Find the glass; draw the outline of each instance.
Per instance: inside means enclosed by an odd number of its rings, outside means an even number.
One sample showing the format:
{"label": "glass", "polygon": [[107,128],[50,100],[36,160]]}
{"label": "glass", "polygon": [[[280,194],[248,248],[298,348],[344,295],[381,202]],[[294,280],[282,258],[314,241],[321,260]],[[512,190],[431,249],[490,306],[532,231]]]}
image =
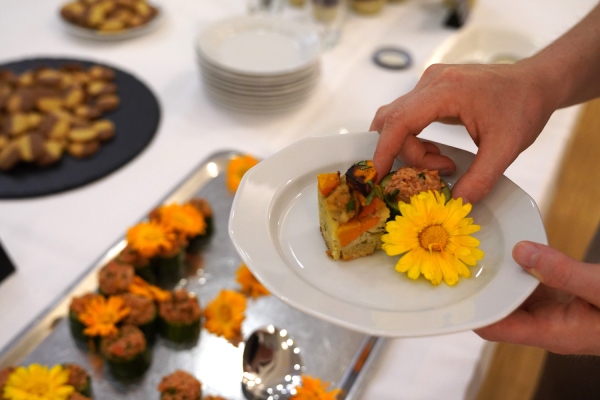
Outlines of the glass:
{"label": "glass", "polygon": [[284,5],[282,0],[248,0],[247,4],[248,6],[248,13],[251,14],[265,13],[270,14],[281,14]]}
{"label": "glass", "polygon": [[379,13],[382,9],[386,1],[387,0],[352,0],[352,10],[358,14],[365,15],[374,15]]}
{"label": "glass", "polygon": [[309,0],[309,14],[312,21],[316,24],[321,40],[321,46],[325,49],[333,47],[339,41],[344,21],[346,17],[348,5],[348,0]]}

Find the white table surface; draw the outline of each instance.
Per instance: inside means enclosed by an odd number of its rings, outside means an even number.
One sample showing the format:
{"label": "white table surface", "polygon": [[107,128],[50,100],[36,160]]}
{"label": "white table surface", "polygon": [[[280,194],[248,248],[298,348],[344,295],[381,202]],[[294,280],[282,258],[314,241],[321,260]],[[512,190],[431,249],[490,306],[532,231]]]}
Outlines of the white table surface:
{"label": "white table surface", "polygon": [[[19,270],[0,285],[0,349],[4,348],[33,319],[61,294],[102,254],[202,160],[217,150],[233,149],[265,157],[303,137],[338,133],[342,127],[350,131],[366,131],[377,108],[410,90],[417,82],[419,69],[436,47],[456,32],[442,27],[446,12],[436,1],[407,0],[403,3],[386,6],[382,14],[375,17],[349,16],[338,46],[322,54],[322,77],[317,90],[307,103],[287,114],[267,117],[243,115],[224,110],[210,102],[203,90],[195,60],[193,45],[195,36],[208,23],[247,11],[245,0],[171,0],[165,3],[166,21],[161,28],[145,36],[122,42],[93,42],[72,37],[62,30],[56,13],[63,0],[5,0],[0,3],[0,63],[28,57],[65,56],[103,61],[135,74],[151,88],[159,99],[162,110],[160,126],[153,141],[137,158],[103,179],[77,189],[40,198],[0,201],[0,239]],[[470,331],[445,336],[390,340],[365,385],[363,399],[472,399],[481,373],[481,356],[485,342]],[[568,29],[595,4],[592,0],[563,1],[479,0],[469,23],[489,23],[512,27],[535,36],[545,45]],[[555,113],[537,142],[510,167],[506,174],[536,200],[543,211],[546,199],[552,189],[552,178],[576,118],[577,107]],[[415,65],[409,70],[397,72],[381,69],[371,62],[372,52],[384,45],[400,45],[413,55]],[[477,150],[463,128],[434,124],[423,132],[422,137],[473,151]]]}

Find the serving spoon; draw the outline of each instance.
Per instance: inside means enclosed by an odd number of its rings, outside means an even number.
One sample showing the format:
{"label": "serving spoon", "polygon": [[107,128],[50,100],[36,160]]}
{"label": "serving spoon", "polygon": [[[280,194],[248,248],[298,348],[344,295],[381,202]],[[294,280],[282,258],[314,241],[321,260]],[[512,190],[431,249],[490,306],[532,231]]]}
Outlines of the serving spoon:
{"label": "serving spoon", "polygon": [[242,389],[244,396],[249,400],[281,400],[286,399],[294,392],[294,388],[301,383],[302,363],[300,355],[300,350],[296,345],[295,341],[288,336],[288,332],[284,329],[277,329],[272,324],[253,332],[245,342],[245,346],[243,354],[243,366]]}

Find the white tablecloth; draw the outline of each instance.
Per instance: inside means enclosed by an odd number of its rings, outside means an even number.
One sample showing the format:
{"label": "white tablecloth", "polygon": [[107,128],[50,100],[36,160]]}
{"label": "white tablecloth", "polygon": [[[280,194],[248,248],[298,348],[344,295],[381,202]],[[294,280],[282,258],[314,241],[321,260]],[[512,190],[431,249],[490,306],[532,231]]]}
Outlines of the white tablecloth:
{"label": "white tablecloth", "polygon": [[[378,107],[409,91],[418,82],[418,70],[434,49],[455,31],[441,27],[447,11],[434,1],[409,0],[403,3],[386,6],[382,14],[375,17],[350,16],[343,30],[341,43],[322,55],[322,75],[319,87],[307,103],[287,114],[267,117],[242,115],[223,110],[210,102],[203,90],[195,60],[193,45],[195,36],[207,23],[247,11],[245,0],[172,0],[165,3],[166,21],[160,29],[145,36],[122,42],[92,42],[75,38],[63,31],[56,12],[63,0],[5,0],[0,5],[0,63],[23,58],[45,56],[67,56],[103,61],[135,74],[155,92],[161,102],[162,116],[157,135],[147,149],[131,162],[105,178],[77,189],[41,198],[0,201],[0,239],[19,270],[0,285],[0,349],[6,346],[23,328],[81,275],[130,226],[138,221],[196,165],[215,151],[234,148],[263,158],[303,137],[338,132],[340,128],[356,131],[366,131]],[[482,367],[477,365],[485,342],[470,331],[444,336],[390,341],[365,386],[364,399],[455,399],[472,398]],[[493,23],[511,26],[535,35],[544,44],[561,34],[594,5],[593,0],[561,1],[480,0],[470,22]],[[543,209],[545,199],[552,189],[552,172],[556,169],[576,116],[576,109],[572,108],[555,113],[539,140],[507,171],[507,175],[533,197]],[[385,45],[398,45],[413,54],[415,66],[401,73],[382,69],[371,63],[372,52]],[[463,128],[435,124],[424,130],[423,137],[472,151],[476,150]]]}

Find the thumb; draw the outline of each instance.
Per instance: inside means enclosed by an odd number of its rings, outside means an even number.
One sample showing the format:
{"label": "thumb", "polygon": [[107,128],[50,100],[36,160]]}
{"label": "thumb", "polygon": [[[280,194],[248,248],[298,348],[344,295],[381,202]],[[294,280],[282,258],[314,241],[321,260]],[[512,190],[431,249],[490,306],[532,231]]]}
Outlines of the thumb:
{"label": "thumb", "polygon": [[527,241],[516,243],[512,253],[514,260],[526,270],[537,278],[545,285],[575,295],[596,306],[600,306],[600,265],[586,263],[578,261],[551,247]]}

